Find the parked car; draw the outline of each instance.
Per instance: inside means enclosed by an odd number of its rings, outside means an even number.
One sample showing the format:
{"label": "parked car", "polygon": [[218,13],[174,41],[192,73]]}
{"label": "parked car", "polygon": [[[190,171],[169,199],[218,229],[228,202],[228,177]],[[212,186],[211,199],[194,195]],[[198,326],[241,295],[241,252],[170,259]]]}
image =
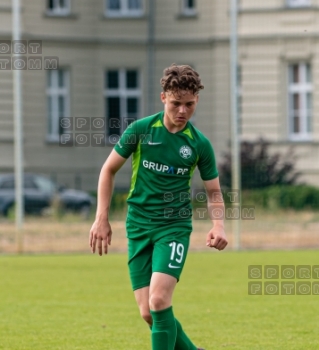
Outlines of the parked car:
{"label": "parked car", "polygon": [[[83,191],[72,189],[68,189],[58,185],[48,178],[40,175],[32,174],[24,174],[24,205],[25,213],[39,214],[46,208],[50,207],[56,198],[65,210],[69,210],[77,212],[88,212],[93,204],[95,203],[95,199],[87,193]],[[15,200],[15,181],[14,174],[0,174],[0,214],[7,216],[10,210],[14,206]]]}

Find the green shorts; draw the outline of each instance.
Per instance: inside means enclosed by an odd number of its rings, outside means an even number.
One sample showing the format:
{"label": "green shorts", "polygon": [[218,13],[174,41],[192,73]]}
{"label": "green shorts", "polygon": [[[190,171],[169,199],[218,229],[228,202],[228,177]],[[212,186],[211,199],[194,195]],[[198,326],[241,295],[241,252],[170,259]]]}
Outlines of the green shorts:
{"label": "green shorts", "polygon": [[[140,228],[131,223],[126,224],[128,240],[128,263],[131,282],[133,290],[145,287],[150,285],[151,277],[153,272],[161,272],[172,276],[179,280],[186,258],[189,246],[191,230],[176,227],[172,233],[172,227]],[[167,234],[164,233],[167,228]]]}

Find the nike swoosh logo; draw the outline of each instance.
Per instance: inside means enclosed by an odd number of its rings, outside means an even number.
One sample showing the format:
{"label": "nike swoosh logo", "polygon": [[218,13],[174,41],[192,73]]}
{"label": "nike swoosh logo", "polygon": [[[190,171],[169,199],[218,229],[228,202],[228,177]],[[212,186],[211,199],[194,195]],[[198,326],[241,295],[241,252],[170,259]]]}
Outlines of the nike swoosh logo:
{"label": "nike swoosh logo", "polygon": [[158,145],[163,143],[161,142],[150,142],[149,140],[148,145]]}
{"label": "nike swoosh logo", "polygon": [[170,263],[168,266],[170,268],[182,268],[179,266],[175,266]]}

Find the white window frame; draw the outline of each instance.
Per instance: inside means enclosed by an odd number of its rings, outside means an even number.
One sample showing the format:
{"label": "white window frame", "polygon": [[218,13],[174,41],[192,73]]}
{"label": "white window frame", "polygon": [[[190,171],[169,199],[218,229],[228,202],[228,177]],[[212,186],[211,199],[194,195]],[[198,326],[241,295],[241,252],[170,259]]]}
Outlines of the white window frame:
{"label": "white window frame", "polygon": [[[296,62],[288,65],[288,117],[289,139],[292,141],[310,141],[312,138],[312,127],[310,127],[310,132],[307,128],[308,123],[307,119],[309,111],[307,104],[307,93],[312,93],[312,102],[313,100],[313,86],[312,82],[307,82],[306,73],[306,66],[309,65],[311,66],[309,62]],[[294,112],[291,100],[292,99],[291,95],[296,94],[296,93],[300,95],[300,132],[295,133],[293,129],[294,125]],[[296,83],[290,82],[290,71],[294,65],[299,65],[300,82]],[[310,122],[312,126],[313,114],[313,110],[310,110]]]}
{"label": "white window frame", "polygon": [[310,7],[312,5],[312,1],[310,0],[286,0],[287,7],[292,8],[306,7]]}
{"label": "white window frame", "polygon": [[[112,97],[120,97],[120,119],[121,123],[120,136],[128,125],[123,122],[128,117],[126,105],[126,99],[131,97],[138,98],[138,104],[137,119],[139,119],[141,110],[141,94],[140,73],[139,69],[135,68],[109,68],[105,70],[105,77],[108,71],[119,71],[119,88],[115,89],[111,89],[105,86],[104,93],[104,101],[106,102],[107,98]],[[129,71],[133,71],[133,70],[137,72],[137,88],[131,89],[126,88],[126,72]],[[106,124],[106,131],[107,141],[109,136],[107,132],[108,128],[108,120],[105,120]],[[107,105],[105,102],[105,109]],[[104,114],[106,115],[107,110]]]}
{"label": "white window frame", "polygon": [[48,14],[56,16],[65,16],[70,14],[71,10],[71,0],[65,0],[66,4],[66,6],[64,7],[60,7],[60,5],[59,0],[52,0],[54,5],[54,8],[52,9],[49,8],[49,0],[47,0],[47,7],[46,9]]}
{"label": "white window frame", "polygon": [[108,4],[109,0],[105,0],[105,16],[108,17],[115,17],[113,18],[122,17],[140,17],[144,15],[144,0],[140,0],[141,5],[140,9],[129,9],[129,0],[119,0],[120,4],[120,8],[119,10],[115,10],[109,9]]}
{"label": "white window frame", "polygon": [[188,0],[182,0],[182,14],[186,16],[192,16],[196,15],[197,12],[196,7],[196,0],[194,0],[194,7],[192,8],[188,6]]}
{"label": "white window frame", "polygon": [[[65,101],[63,117],[68,119],[70,116],[70,73],[68,69],[64,68],[57,70],[48,70],[46,95],[47,95],[47,135],[46,140],[50,142],[60,142],[60,127],[59,104],[59,97],[61,96],[65,98]],[[59,71],[63,71],[65,75],[64,78],[65,86],[61,87],[58,86],[58,75]],[[51,107],[51,111],[49,111],[49,107],[48,98],[51,97],[52,104]],[[51,79],[52,85],[48,86],[49,73],[51,75]],[[64,129],[65,134],[68,130]],[[51,128],[51,133],[49,132]]]}

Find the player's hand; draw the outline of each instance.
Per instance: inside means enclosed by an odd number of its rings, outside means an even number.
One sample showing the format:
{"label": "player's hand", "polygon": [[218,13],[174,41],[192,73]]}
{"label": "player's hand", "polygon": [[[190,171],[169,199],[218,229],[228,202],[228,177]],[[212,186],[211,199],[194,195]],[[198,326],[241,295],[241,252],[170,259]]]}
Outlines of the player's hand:
{"label": "player's hand", "polygon": [[214,249],[222,250],[227,246],[228,242],[225,232],[223,227],[213,227],[208,233],[206,239],[206,245],[209,247],[216,248]]}
{"label": "player's hand", "polygon": [[95,253],[96,247],[97,245],[98,252],[100,256],[104,253],[107,254],[108,252],[108,245],[111,245],[112,231],[111,227],[108,221],[95,220],[91,228],[89,238],[89,242],[91,249],[92,253]]}

